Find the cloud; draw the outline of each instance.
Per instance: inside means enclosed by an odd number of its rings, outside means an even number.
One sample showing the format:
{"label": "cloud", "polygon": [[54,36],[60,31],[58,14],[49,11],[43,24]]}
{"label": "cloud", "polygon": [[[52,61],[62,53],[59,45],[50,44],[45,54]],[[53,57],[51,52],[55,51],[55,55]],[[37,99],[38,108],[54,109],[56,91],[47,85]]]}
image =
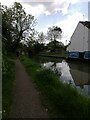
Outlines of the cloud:
{"label": "cloud", "polygon": [[9,5],[14,3],[15,2],[21,2],[23,5],[27,13],[29,13],[33,15],[38,16],[42,14],[51,15],[53,13],[57,13],[58,11],[62,13],[64,15],[68,14],[68,9],[70,4],[75,4],[79,2],[87,2],[90,0],[36,0],[38,1],[34,0],[10,0],[10,2],[7,1],[9,0],[1,0],[1,4],[2,3],[6,5]]}
{"label": "cloud", "polygon": [[[37,10],[35,13],[36,16],[36,13],[38,17],[39,14],[40,13],[40,14],[44,14],[49,15],[53,13],[57,13],[58,11],[62,13],[64,15],[68,13],[68,9],[70,4],[75,4],[80,0],[37,0],[37,2],[34,1],[36,0],[21,0],[21,2],[22,2],[24,6],[27,6],[25,7],[27,11],[28,8],[28,12],[31,7],[32,11],[34,11]],[[38,13],[38,8],[40,9],[40,12]],[[40,8],[39,7],[42,7],[43,5],[43,9]],[[35,12],[31,12],[33,13]],[[25,4],[27,5],[24,5]]]}
{"label": "cloud", "polygon": [[1,4],[4,5],[8,6],[13,5],[14,2],[20,2],[22,0],[9,0],[11,1],[5,0],[0,0]]}
{"label": "cloud", "polygon": [[55,10],[54,11],[58,12],[56,11],[61,11],[63,15],[67,14],[68,12],[68,8],[70,4],[74,4],[78,2],[78,0],[61,0],[63,1],[58,0],[54,0],[54,2],[52,6],[54,7],[51,7]]}
{"label": "cloud", "polygon": [[26,12],[29,14],[31,14],[37,17],[41,15],[41,14],[45,14],[46,16],[51,14],[51,13],[48,9],[51,4],[52,3],[38,3],[32,2],[26,3],[27,2],[23,3],[22,2],[23,7],[24,7]]}
{"label": "cloud", "polygon": [[23,4],[22,2],[23,7],[24,7],[27,14],[31,14],[37,17],[38,16],[43,13],[44,13],[45,10],[44,5],[40,4],[38,4],[38,5],[33,7],[33,6],[27,4]]}
{"label": "cloud", "polygon": [[46,25],[44,28],[38,29],[37,27],[35,28],[39,31],[37,32],[43,32],[45,35],[47,32],[48,28],[52,26],[53,25],[48,24],[50,25]]}
{"label": "cloud", "polygon": [[[30,3],[31,2],[52,2],[61,1],[59,0],[20,0],[20,1],[24,2],[22,1]],[[67,1],[73,3],[73,4],[77,2],[77,1],[82,2],[86,2],[90,1],[90,0],[61,0],[63,1]],[[7,0],[7,1],[8,1],[9,0]]]}

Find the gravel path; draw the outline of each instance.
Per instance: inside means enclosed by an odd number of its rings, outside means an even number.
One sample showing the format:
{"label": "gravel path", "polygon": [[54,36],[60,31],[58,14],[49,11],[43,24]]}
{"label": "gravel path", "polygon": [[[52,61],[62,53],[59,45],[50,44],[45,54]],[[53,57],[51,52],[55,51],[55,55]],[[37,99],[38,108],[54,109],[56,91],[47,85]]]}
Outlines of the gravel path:
{"label": "gravel path", "polygon": [[26,72],[24,66],[21,64],[19,59],[17,59],[16,62],[16,78],[14,88],[14,96],[13,105],[12,103],[10,118],[48,118],[47,112],[45,110],[41,103],[37,90],[36,90],[34,85],[31,80],[31,79]]}

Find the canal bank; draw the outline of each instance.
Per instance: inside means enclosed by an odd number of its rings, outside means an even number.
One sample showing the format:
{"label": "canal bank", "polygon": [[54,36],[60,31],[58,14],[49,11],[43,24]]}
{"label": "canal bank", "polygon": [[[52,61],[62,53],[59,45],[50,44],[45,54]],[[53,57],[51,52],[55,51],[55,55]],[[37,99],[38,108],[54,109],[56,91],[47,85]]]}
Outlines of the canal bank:
{"label": "canal bank", "polygon": [[83,62],[87,63],[86,62],[89,64],[90,63],[90,59],[85,59],[81,57],[79,58],[69,57],[69,55],[62,55],[64,56],[58,55],[52,55],[48,54],[50,55],[44,54],[40,54],[37,56],[43,57],[56,58],[65,59],[67,61],[72,61]]}
{"label": "canal bank", "polygon": [[49,55],[41,54],[38,56],[45,57],[57,58],[68,59],[66,58],[68,57],[64,56],[53,55]]}
{"label": "canal bank", "polygon": [[41,99],[43,103],[46,108],[46,109],[50,115],[50,117],[55,118],[75,118],[77,116],[79,118],[86,118],[90,117],[88,113],[90,113],[90,109],[88,109],[88,106],[90,106],[90,103],[89,98],[81,94],[74,88],[69,84],[63,83],[63,82],[59,80],[59,76],[54,73],[54,72],[49,69],[45,69],[39,64],[33,60],[30,59],[26,57],[21,57],[20,59],[25,66],[28,73],[28,74],[32,76],[33,80],[33,81],[37,86],[38,91],[39,89],[39,94],[41,95]]}

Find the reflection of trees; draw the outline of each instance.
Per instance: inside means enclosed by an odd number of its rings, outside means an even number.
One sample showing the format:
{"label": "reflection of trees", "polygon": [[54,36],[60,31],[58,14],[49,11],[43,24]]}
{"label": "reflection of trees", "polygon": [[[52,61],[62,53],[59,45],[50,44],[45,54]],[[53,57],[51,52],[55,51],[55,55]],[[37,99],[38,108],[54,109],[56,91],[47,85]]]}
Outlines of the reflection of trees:
{"label": "reflection of trees", "polygon": [[54,62],[51,67],[52,67],[52,69],[56,74],[61,75],[61,71],[58,71],[56,64],[56,62]]}

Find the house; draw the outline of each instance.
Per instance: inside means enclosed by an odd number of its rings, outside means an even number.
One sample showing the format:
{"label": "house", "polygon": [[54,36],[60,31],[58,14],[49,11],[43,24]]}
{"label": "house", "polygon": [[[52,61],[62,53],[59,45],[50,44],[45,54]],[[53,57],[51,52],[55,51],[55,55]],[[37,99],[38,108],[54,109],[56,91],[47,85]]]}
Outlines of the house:
{"label": "house", "polygon": [[74,58],[84,58],[86,59],[90,58],[90,21],[80,21],[77,26],[72,36],[71,37],[71,42],[69,46],[68,45],[67,50],[69,53],[69,57]]}

